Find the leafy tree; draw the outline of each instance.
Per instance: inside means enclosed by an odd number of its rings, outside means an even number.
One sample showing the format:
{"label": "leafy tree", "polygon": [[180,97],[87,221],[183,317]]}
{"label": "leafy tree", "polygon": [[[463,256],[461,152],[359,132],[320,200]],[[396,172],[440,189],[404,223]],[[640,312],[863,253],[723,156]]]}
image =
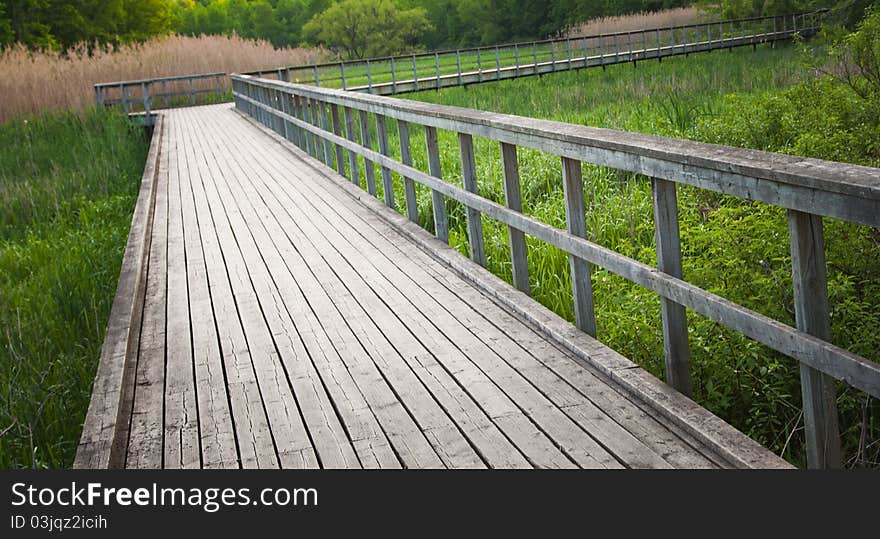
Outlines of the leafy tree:
{"label": "leafy tree", "polygon": [[432,28],[423,8],[400,9],[392,0],[342,0],[310,20],[303,28],[304,37],[313,43],[323,45],[335,52],[354,58],[395,54],[410,49],[416,45],[420,36]]}
{"label": "leafy tree", "polygon": [[2,47],[10,44],[14,41],[14,37],[10,20],[6,17],[4,4],[0,2],[0,47]]}

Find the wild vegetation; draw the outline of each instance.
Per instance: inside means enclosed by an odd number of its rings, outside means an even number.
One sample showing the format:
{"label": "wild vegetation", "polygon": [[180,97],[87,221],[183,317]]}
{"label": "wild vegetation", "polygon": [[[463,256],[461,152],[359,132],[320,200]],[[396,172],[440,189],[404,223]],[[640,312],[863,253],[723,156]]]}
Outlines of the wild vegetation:
{"label": "wild vegetation", "polygon": [[201,73],[243,71],[269,68],[285,65],[312,62],[321,56],[321,50],[290,48],[277,49],[265,41],[246,40],[235,36],[205,36],[199,37],[170,36],[122,46],[112,50],[91,50],[83,45],[63,53],[53,50],[30,50],[21,44],[0,51],[0,93],[3,97],[0,109],[0,122],[24,115],[36,114],[48,110],[72,108],[82,110],[94,104],[93,83]]}
{"label": "wild vegetation", "polygon": [[101,113],[93,109],[83,114],[63,112],[0,124],[0,467],[68,467],[73,457],[90,394],[145,159],[148,144],[142,129],[134,127],[123,114]]}
{"label": "wild vegetation", "polygon": [[[873,165],[880,164],[877,103],[869,104],[839,78],[815,78],[813,69],[796,48],[737,50],[643,64],[577,72],[415,94],[417,100],[539,117],[579,124],[614,128]],[[794,324],[787,225],[783,209],[683,187],[680,196],[685,277],[691,282],[785,323]],[[794,463],[805,464],[798,364],[694,313],[688,313],[697,401]],[[825,219],[834,343],[880,362],[880,230]],[[587,226],[591,240],[648,264],[656,264],[650,183],[645,178],[592,166],[586,168]],[[600,339],[660,377],[664,375],[659,302],[656,295],[602,270],[594,271],[593,282]],[[847,465],[880,465],[880,403],[841,385],[839,403]],[[542,153],[520,150],[525,213],[564,229],[565,220],[559,160]],[[568,256],[537,241],[529,241],[529,263],[533,297],[571,321],[573,317]],[[491,141],[478,140],[477,167],[482,195],[504,203],[499,150]],[[484,223],[489,269],[510,281],[506,227],[488,219]],[[443,172],[460,185],[457,141],[453,133],[442,134]],[[467,234],[463,207],[450,202],[451,243],[467,254]],[[430,230],[433,225],[429,192],[420,192],[421,223]],[[423,141],[414,132],[415,153],[424,161]],[[863,29],[863,37],[880,18],[875,16]]]}

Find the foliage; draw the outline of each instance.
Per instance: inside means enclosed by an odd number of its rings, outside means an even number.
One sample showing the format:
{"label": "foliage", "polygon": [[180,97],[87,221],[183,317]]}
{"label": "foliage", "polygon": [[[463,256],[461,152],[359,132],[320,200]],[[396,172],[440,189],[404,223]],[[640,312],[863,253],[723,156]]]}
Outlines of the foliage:
{"label": "foliage", "polygon": [[[82,41],[107,43],[129,42],[171,32],[170,5],[167,0],[110,0],[99,2],[91,0],[5,0],[0,3],[0,45],[21,42],[34,47],[64,49]],[[3,30],[7,25],[11,31],[12,39],[8,39],[8,34]]]}
{"label": "foliage", "polygon": [[0,124],[0,382],[0,468],[70,466],[88,403],[146,153],[147,145],[142,130],[134,127],[125,116],[91,111],[82,115],[66,112]]}
{"label": "foliage", "polygon": [[846,36],[831,47],[830,54],[836,65],[835,75],[842,80],[860,97],[869,103],[880,103],[880,11],[871,7],[866,12],[866,17],[858,25],[857,31]]}
{"label": "foliage", "polygon": [[339,54],[344,54],[349,58],[358,58],[382,56],[397,54],[414,48],[419,36],[431,28],[423,8],[401,9],[393,0],[342,0],[308,22],[303,29],[304,34],[310,42],[324,46]]}

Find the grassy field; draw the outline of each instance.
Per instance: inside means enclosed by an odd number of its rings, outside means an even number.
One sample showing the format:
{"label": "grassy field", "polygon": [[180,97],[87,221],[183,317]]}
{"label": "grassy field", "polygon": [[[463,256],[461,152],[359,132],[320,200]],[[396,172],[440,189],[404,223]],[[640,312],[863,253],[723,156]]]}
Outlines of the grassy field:
{"label": "grassy field", "polygon": [[71,464],[88,402],[134,206],[148,146],[145,135],[122,115],[90,113],[58,113],[0,124],[0,332],[0,468],[27,467],[65,467]]}
{"label": "grassy field", "polygon": [[[413,94],[405,97],[430,102],[539,117],[572,123],[734,144],[732,122],[745,114],[743,103],[756,96],[773,95],[811,76],[793,48],[722,51],[651,62],[559,74]],[[685,278],[699,286],[789,324],[794,324],[787,226],[783,210],[684,187],[679,190]],[[688,313],[696,400],[790,461],[804,465],[802,422],[797,363],[696,314]],[[880,361],[880,232],[827,219],[826,228],[834,342],[868,358]],[[585,164],[588,232],[592,240],[645,263],[656,264],[650,183],[645,178]],[[663,350],[658,296],[599,268],[592,275],[600,339],[663,378]],[[519,153],[525,212],[547,223],[566,228],[559,158],[521,148]],[[851,389],[842,388],[839,402],[847,465],[877,465],[880,457],[880,405]],[[563,252],[537,241],[528,241],[532,296],[565,318],[573,319],[568,259]],[[481,194],[503,204],[504,197],[498,144],[478,138],[475,146]],[[489,270],[510,281],[510,266],[505,225],[483,218]],[[461,186],[457,136],[453,133],[440,132],[443,177]],[[464,209],[458,203],[447,202],[450,215],[450,242],[466,255],[468,251]],[[427,172],[423,131],[411,126],[415,166]],[[430,193],[420,188],[419,201],[422,226],[433,229]],[[395,179],[395,199],[403,202],[402,181]],[[398,147],[395,134],[389,147]]]}

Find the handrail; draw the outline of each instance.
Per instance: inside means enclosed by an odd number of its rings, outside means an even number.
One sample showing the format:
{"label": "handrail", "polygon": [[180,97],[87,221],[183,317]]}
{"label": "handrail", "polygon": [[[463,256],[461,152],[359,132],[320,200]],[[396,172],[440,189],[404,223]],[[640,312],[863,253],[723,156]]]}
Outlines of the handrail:
{"label": "handrail", "polygon": [[[880,398],[880,365],[830,343],[830,326],[821,216],[828,216],[876,227],[880,226],[880,169],[617,131],[295,84],[240,75],[231,76],[235,106],[345,175],[345,151],[349,152],[349,177],[359,185],[357,158],[365,160],[368,192],[376,194],[373,165],[380,165],[387,206],[394,207],[391,171],[404,177],[408,216],[418,222],[413,181],[431,189],[436,236],[447,241],[446,196],[465,205],[471,258],[483,264],[481,213],[508,225],[515,285],[528,294],[527,252],[522,234],[529,234],[569,253],[577,327],[596,336],[589,265],[596,264],[660,295],[662,302],[667,381],[687,395],[691,389],[685,308],[689,308],[801,362],[810,466],[839,465],[839,439],[832,377]],[[676,184],[684,184],[788,208],[797,328],[781,323],[693,285],[682,278],[678,228]],[[585,239],[582,161],[651,177],[659,266],[654,268]],[[521,213],[516,148],[520,146],[554,154],[561,157],[568,229],[561,230]],[[481,196],[472,168],[474,135],[501,143],[507,206]],[[465,189],[443,182],[437,143],[437,129],[458,133]],[[424,125],[430,165],[428,174],[413,167],[409,149],[409,124]],[[401,143],[401,162],[389,156],[386,123],[388,118],[397,120]],[[379,127],[379,151],[374,150],[364,130],[360,143],[354,125],[368,126],[371,113]]]}

